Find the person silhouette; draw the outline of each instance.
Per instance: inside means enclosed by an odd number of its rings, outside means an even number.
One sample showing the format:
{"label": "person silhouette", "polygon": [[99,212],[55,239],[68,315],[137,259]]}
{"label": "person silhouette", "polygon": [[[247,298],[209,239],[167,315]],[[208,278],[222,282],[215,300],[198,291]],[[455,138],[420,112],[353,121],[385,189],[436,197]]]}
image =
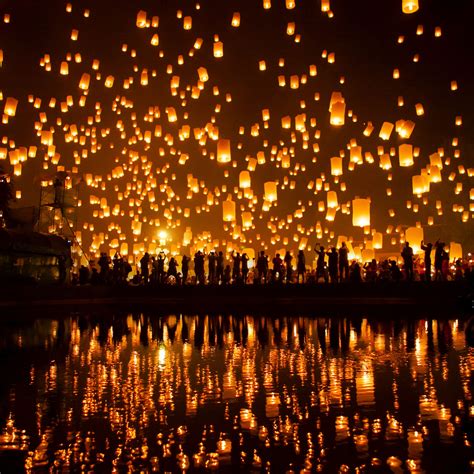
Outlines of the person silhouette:
{"label": "person silhouette", "polygon": [[430,243],[425,244],[423,239],[421,242],[421,248],[424,252],[425,277],[425,281],[430,282],[431,280],[431,254],[433,246],[433,245],[434,244]]}
{"label": "person silhouette", "polygon": [[404,247],[401,253],[404,263],[405,275],[407,281],[412,281],[413,279],[413,249],[410,247],[409,242],[406,242]]}

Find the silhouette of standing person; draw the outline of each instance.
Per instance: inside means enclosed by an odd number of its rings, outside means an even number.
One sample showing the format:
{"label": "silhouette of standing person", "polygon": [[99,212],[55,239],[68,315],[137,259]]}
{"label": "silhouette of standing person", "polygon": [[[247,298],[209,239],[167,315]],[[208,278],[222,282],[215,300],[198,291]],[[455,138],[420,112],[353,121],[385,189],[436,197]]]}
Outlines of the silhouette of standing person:
{"label": "silhouette of standing person", "polygon": [[148,284],[149,274],[149,267],[150,257],[147,251],[144,255],[140,260],[140,268],[143,279],[144,284]]}
{"label": "silhouette of standing person", "polygon": [[221,284],[223,283],[224,271],[224,259],[223,252],[221,251],[220,250],[216,258],[216,276],[217,284]]}
{"label": "silhouette of standing person", "polygon": [[[314,250],[318,256],[317,260],[316,269],[316,284],[321,276],[322,277],[323,277],[326,282],[327,279],[325,269],[325,248],[319,244],[315,244]],[[317,249],[316,245],[319,245],[319,250]]]}
{"label": "silhouette of standing person", "polygon": [[241,272],[240,268],[241,262],[241,258],[240,253],[236,252],[238,253],[233,254],[232,257],[233,261],[232,278],[234,282],[235,283],[240,277],[240,272]]}
{"label": "silhouette of standing person", "polygon": [[284,261],[286,269],[286,283],[291,283],[292,279],[293,270],[292,265],[292,260],[293,258],[290,252],[291,251],[286,251],[285,258],[284,256]]}
{"label": "silhouette of standing person", "polygon": [[328,259],[328,263],[329,275],[331,283],[337,283],[338,281],[338,253],[335,247],[332,247],[330,251],[328,253],[327,251]]}
{"label": "silhouette of standing person", "polygon": [[181,263],[182,271],[182,284],[185,285],[188,277],[189,271],[189,267],[190,257],[183,255],[182,260],[182,265]]}
{"label": "silhouette of standing person", "polygon": [[305,276],[306,270],[305,255],[303,250],[299,250],[297,257],[297,283],[301,282],[300,281],[300,275],[303,285],[305,282]]}
{"label": "silhouette of standing person", "polygon": [[412,281],[413,279],[413,249],[410,247],[409,242],[406,242],[401,254],[402,257],[404,262],[405,276],[408,281]]}
{"label": "silhouette of standing person", "polygon": [[276,281],[281,282],[283,275],[282,267],[283,261],[281,258],[279,253],[277,253],[272,262],[273,263],[272,278],[272,279],[275,283]]}
{"label": "silhouette of standing person", "polygon": [[204,285],[205,283],[204,261],[204,255],[200,250],[195,254],[194,259],[194,269],[196,276],[196,284],[200,284]]}
{"label": "silhouette of standing person", "polygon": [[268,266],[268,261],[267,256],[266,256],[264,251],[261,251],[259,256],[257,260],[257,279],[258,283],[262,283],[262,276],[265,284],[267,282]]}
{"label": "silhouette of standing person", "polygon": [[431,280],[431,254],[433,246],[432,242],[425,245],[424,241],[422,240],[421,244],[421,248],[424,252],[425,277],[426,282],[430,282]]}
{"label": "silhouette of standing person", "polygon": [[215,283],[216,275],[216,270],[217,256],[216,256],[214,251],[210,251],[208,258],[209,274],[209,281],[210,285]]}
{"label": "silhouette of standing person", "polygon": [[241,257],[242,273],[243,283],[246,284],[249,271],[248,264],[249,258],[247,254],[248,253],[243,253]]}
{"label": "silhouette of standing person", "polygon": [[338,251],[339,269],[339,275],[340,281],[347,281],[349,273],[349,267],[348,254],[349,250],[346,244],[346,242],[342,242],[341,246]]}

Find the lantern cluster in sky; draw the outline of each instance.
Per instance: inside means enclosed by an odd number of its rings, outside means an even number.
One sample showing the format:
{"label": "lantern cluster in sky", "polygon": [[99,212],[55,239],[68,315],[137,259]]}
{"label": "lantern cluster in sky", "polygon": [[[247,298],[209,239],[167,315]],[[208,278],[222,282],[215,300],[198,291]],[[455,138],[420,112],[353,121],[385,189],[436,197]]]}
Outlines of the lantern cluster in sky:
{"label": "lantern cluster in sky", "polygon": [[[398,13],[390,20],[400,32],[380,41],[383,58],[371,57],[364,88],[358,87],[364,65],[353,63],[337,37],[342,27],[337,18],[350,16],[341,0],[265,0],[246,6],[234,1],[224,5],[133,2],[121,11],[117,6],[86,6],[80,1],[65,2],[61,10],[49,5],[58,27],[50,32],[49,50],[31,48],[31,69],[36,74],[15,83],[17,37],[29,26],[22,24],[20,10],[4,11],[1,27],[0,75],[11,77],[0,90],[2,115],[0,159],[11,171],[17,190],[18,206],[35,204],[39,186],[49,184],[55,172],[67,170],[79,184],[80,208],[76,237],[92,255],[102,251],[135,254],[164,248],[176,254],[202,249],[305,249],[317,241],[330,245],[347,239],[355,256],[371,257],[376,248],[394,252],[407,239],[419,247],[419,239],[434,228],[441,238],[462,241],[474,214],[473,164],[465,150],[462,100],[463,84],[452,69],[440,81],[442,107],[424,89],[430,71],[422,63],[437,54],[440,62],[447,53],[438,47],[449,35],[431,14],[424,25],[424,2],[413,0],[394,1]],[[370,8],[359,1],[358,9]],[[319,25],[325,35],[315,33]]]}

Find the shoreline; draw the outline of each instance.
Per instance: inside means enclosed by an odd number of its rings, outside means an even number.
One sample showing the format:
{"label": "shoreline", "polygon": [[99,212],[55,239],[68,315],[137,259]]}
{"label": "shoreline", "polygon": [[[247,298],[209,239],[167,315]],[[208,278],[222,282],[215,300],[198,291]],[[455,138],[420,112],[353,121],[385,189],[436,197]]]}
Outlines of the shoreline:
{"label": "shoreline", "polygon": [[212,285],[179,287],[173,286],[76,286],[3,286],[0,290],[0,310],[18,310],[60,308],[83,310],[88,307],[117,307],[126,309],[150,308],[169,311],[187,311],[194,312],[217,311],[231,311],[306,312],[355,309],[360,310],[382,310],[389,312],[409,309],[418,310],[445,310],[474,312],[474,289],[472,283],[465,281],[455,282],[419,282],[342,284],[290,285],[278,284],[217,287]]}

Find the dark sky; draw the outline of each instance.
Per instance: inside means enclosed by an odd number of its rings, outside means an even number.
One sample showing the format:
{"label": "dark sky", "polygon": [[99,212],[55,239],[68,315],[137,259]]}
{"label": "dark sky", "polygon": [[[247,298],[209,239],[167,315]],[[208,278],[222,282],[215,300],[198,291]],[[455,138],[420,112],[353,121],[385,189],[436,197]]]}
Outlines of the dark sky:
{"label": "dark sky", "polygon": [[[288,11],[283,0],[273,0],[271,10],[263,10],[261,1],[202,1],[198,11],[194,2],[103,0],[94,2],[72,1],[72,13],[66,13],[66,1],[13,0],[0,2],[0,12],[11,14],[10,24],[0,23],[0,47],[5,55],[0,80],[3,97],[16,97],[19,103],[16,116],[3,126],[1,135],[15,140],[17,146],[39,146],[37,157],[24,163],[22,176],[15,179],[15,185],[24,195],[17,205],[36,204],[40,185],[33,179],[41,170],[45,147],[41,147],[33,127],[40,111],[47,112],[48,120],[42,130],[54,127],[56,151],[61,154],[60,164],[69,169],[74,165],[73,153],[90,147],[90,140],[84,145],[64,142],[64,133],[55,121],[60,116],[63,124],[86,125],[98,101],[101,105],[101,123],[95,123],[100,150],[80,163],[79,172],[105,176],[118,164],[128,165],[130,149],[147,158],[153,171],[169,163],[167,174],[155,174],[159,186],[167,177],[180,201],[161,204],[162,195],[155,190],[160,208],[152,212],[144,195],[140,220],[160,218],[160,228],[168,227],[163,212],[171,205],[191,208],[190,220],[174,212],[172,222],[181,217],[181,225],[169,231],[174,241],[181,240],[185,227],[191,226],[195,235],[208,229],[214,238],[229,239],[222,226],[222,194],[208,213],[195,214],[195,206],[207,203],[203,192],[187,201],[187,174],[192,173],[211,190],[226,183],[230,192],[238,185],[238,172],[248,166],[244,158],[265,150],[268,162],[252,173],[252,187],[259,200],[253,213],[256,229],[245,232],[247,239],[254,239],[257,232],[269,243],[268,220],[276,223],[305,204],[305,215],[277,233],[292,240],[300,224],[306,232],[318,222],[324,227],[362,242],[362,230],[352,227],[350,216],[337,213],[335,222],[328,222],[317,209],[317,201],[327,201],[324,190],[315,195],[306,186],[324,173],[331,190],[337,191],[340,204],[350,202],[355,196],[371,197],[371,228],[384,232],[388,224],[412,227],[418,220],[425,227],[429,215],[434,217],[435,226],[424,228],[427,238],[462,241],[466,249],[474,245],[471,219],[462,225],[460,213],[452,213],[453,203],[469,208],[469,192],[473,181],[457,167],[474,168],[472,30],[469,24],[474,14],[474,1],[420,1],[420,11],[408,16],[402,13],[400,0],[373,1],[331,0],[332,20],[320,11],[320,0],[296,0],[296,8]],[[123,178],[107,182],[106,191],[81,186],[80,194],[85,204],[79,214],[79,227],[85,222],[94,223],[96,231],[104,231],[111,221],[118,222],[131,243],[130,217],[93,219],[88,194],[107,198],[110,208],[118,203],[128,212],[127,201],[118,202],[114,185],[122,193],[132,176],[127,172]],[[209,153],[216,152],[216,141],[206,140],[207,157],[192,136],[183,142],[178,140],[178,128],[185,124],[202,128],[211,121],[213,116],[221,137],[230,139],[236,168],[209,160]],[[410,179],[429,163],[429,155],[442,147],[452,163],[442,169],[443,183],[432,184],[426,207],[412,192]],[[392,182],[387,181],[388,172],[378,167],[377,146],[385,146],[385,152],[406,142],[421,148],[413,167],[400,168],[397,155],[392,157]],[[148,150],[142,141],[132,145],[126,142],[134,133],[132,113],[137,113],[136,125],[142,130],[153,130],[158,123],[174,137],[174,150],[191,155],[185,166],[181,166],[161,137],[153,140]],[[180,75],[180,91],[197,83],[197,67],[206,66],[210,77],[198,101],[188,97],[185,108],[178,97],[170,95],[170,76]],[[346,125],[337,128],[329,125],[329,101],[332,91],[340,91],[358,120],[355,124],[346,115]],[[285,176],[296,182],[294,190],[279,189],[278,204],[262,214],[263,182],[276,178],[282,184]],[[417,124],[410,139],[402,141],[394,131],[388,142],[377,137],[383,121],[412,120]],[[292,143],[290,130],[282,130],[280,118],[305,113],[310,148],[303,150],[301,133],[295,131],[296,143]],[[352,138],[375,157],[375,164],[364,163],[351,172],[347,170],[348,156],[347,145]],[[269,160],[271,146],[296,148],[290,169],[281,169]],[[344,193],[330,175],[329,158],[336,155],[345,150],[343,183],[348,187]],[[278,87],[277,76],[308,75],[308,82],[295,90]],[[85,108],[76,106],[82,92],[77,86],[84,71],[93,76]],[[137,11],[146,10],[149,19],[159,15],[159,28],[136,28]],[[75,105],[65,114],[47,106],[51,96],[63,101],[72,94]],[[82,63],[69,62],[69,76],[61,76],[58,69],[68,52],[82,54]],[[112,109],[113,99],[120,95],[134,101],[133,109],[122,108],[120,117]],[[211,52],[214,34],[224,43],[224,58],[214,58]],[[162,116],[152,124],[142,121],[150,106],[159,106]],[[184,31],[176,10],[193,17],[192,30]],[[297,44],[286,32],[288,22],[294,22],[302,41]],[[154,238],[157,229],[145,223],[139,240]],[[165,108],[176,107],[179,123],[167,123]],[[51,56],[52,72],[40,68],[40,59],[46,53]],[[27,101],[28,93],[42,99],[41,110],[35,110]],[[93,59],[100,59],[101,81],[96,81],[91,66]],[[197,37],[204,39],[202,48],[191,57],[187,55]],[[122,140],[115,126],[117,120],[123,120],[128,139]],[[261,110],[269,108],[271,115],[268,130],[263,127]],[[322,56],[323,49],[336,54],[336,64],[329,64]],[[142,68],[149,70],[149,86],[139,86]],[[361,134],[369,120],[376,127],[370,139]],[[231,27],[232,12],[241,12],[241,27]],[[406,200],[421,204],[417,214],[406,208]],[[113,89],[103,87],[107,75],[116,77]],[[126,91],[122,86],[124,78],[134,77],[134,84]],[[414,104],[422,103],[426,114],[417,118]],[[250,126],[260,123],[259,137],[250,136]],[[234,197],[239,207],[248,211],[248,200]],[[436,200],[442,200],[444,214],[438,217],[435,207]],[[318,76],[309,78],[309,64],[317,64]],[[307,171],[290,174],[296,163],[304,164]],[[150,46],[152,34],[159,33],[159,47]],[[71,29],[79,29],[79,41],[70,41]],[[258,60],[266,60],[267,71],[258,71]],[[463,127],[455,127],[455,116],[463,116]],[[145,183],[149,179],[140,168],[137,178]],[[450,81],[457,80],[459,91],[450,91]],[[400,70],[400,80],[391,78],[394,67]],[[397,107],[397,96],[404,96],[405,107]],[[459,181],[464,188],[457,196],[453,190]],[[112,131],[104,139],[99,132],[107,127]],[[434,29],[440,25],[443,36],[435,38]],[[416,35],[417,25],[423,25],[424,35]],[[232,103],[225,103],[225,93],[232,93]],[[120,52],[123,42],[129,45],[128,53]],[[213,86],[219,86],[220,96],[212,95]],[[313,143],[319,143],[320,153],[313,153]],[[181,67],[176,60],[180,53],[185,59]],[[459,146],[452,147],[453,136],[459,138]],[[391,219],[387,210],[394,208],[397,214]],[[84,18],[83,9],[90,9],[90,18]],[[285,67],[278,67],[279,58],[285,58]],[[215,104],[221,104],[221,113],[214,113]],[[406,37],[403,44],[396,43],[399,35]],[[172,75],[166,73],[169,63],[174,67]],[[386,187],[392,188],[392,197],[386,197]],[[451,172],[457,173],[453,182],[447,179]],[[242,125],[246,129],[243,137],[237,132]],[[136,49],[136,58],[130,58],[130,49]],[[314,138],[315,130],[320,130],[320,139]],[[117,237],[116,232],[109,232],[110,240]],[[413,63],[414,54],[419,54],[419,62]],[[313,116],[318,125],[309,127]],[[320,94],[320,101],[314,101],[315,92]],[[158,155],[160,147],[165,150],[165,156]],[[140,197],[134,190],[129,197]],[[231,174],[224,178],[226,168]]]}

